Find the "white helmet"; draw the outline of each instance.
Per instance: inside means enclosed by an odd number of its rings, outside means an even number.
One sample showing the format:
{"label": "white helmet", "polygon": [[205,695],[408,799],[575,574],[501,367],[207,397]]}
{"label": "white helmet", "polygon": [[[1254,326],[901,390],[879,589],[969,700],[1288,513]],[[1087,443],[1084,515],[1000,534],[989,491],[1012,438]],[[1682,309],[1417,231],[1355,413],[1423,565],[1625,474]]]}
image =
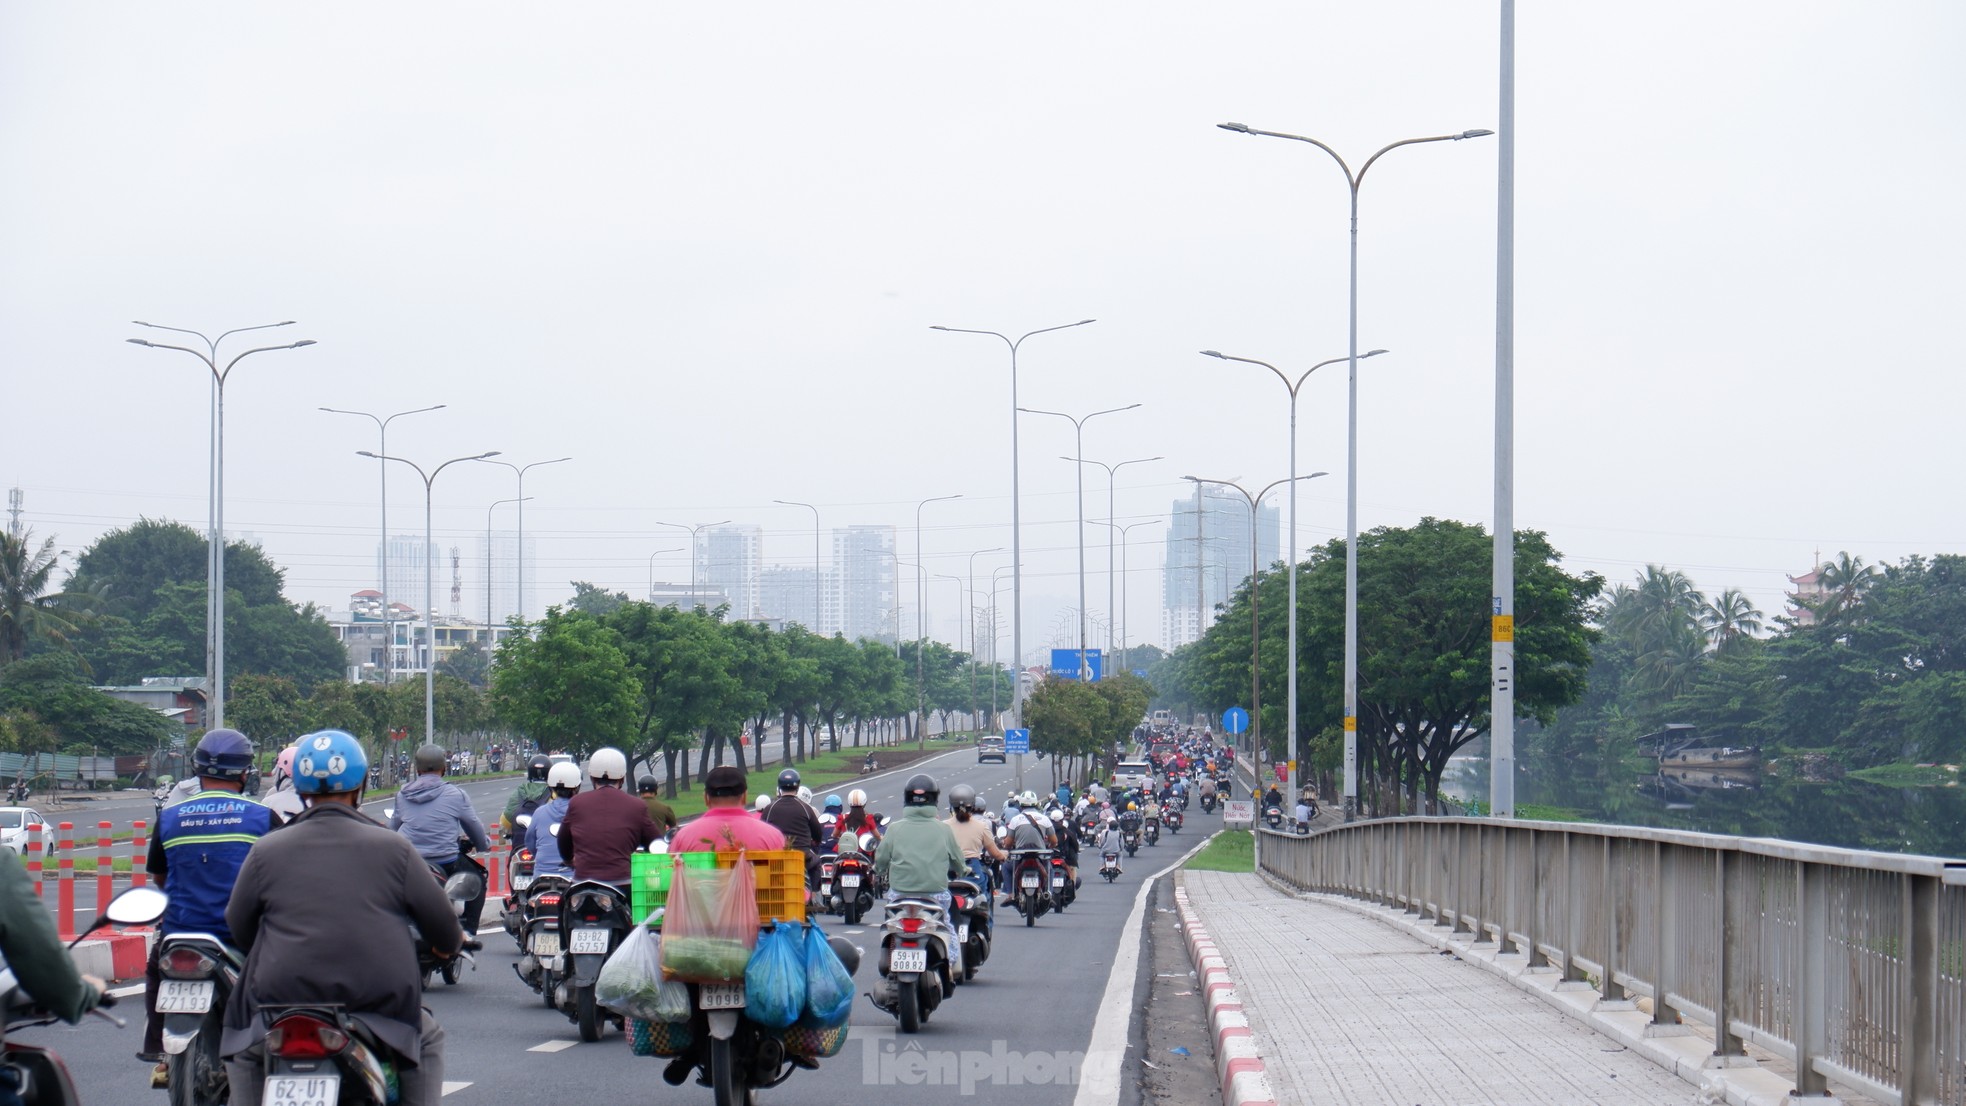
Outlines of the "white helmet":
{"label": "white helmet", "polygon": [[847,802],[850,807],[864,807],[867,802],[867,795],[865,791],[860,789],[854,789],[847,795]]}
{"label": "white helmet", "polygon": [[772,796],[765,794],[759,794],[754,803],[754,809],[759,812],[764,811],[770,804]]}
{"label": "white helmet", "polygon": [[808,786],[800,786],[797,793],[798,800],[810,805],[813,797],[813,792]]}
{"label": "white helmet", "polygon": [[549,788],[578,791],[582,784],[579,768],[570,762],[559,762],[550,768],[545,781]]}
{"label": "white helmet", "polygon": [[620,750],[610,747],[603,747],[595,751],[589,758],[587,769],[588,775],[595,779],[617,782],[625,781],[627,774],[627,762],[625,756]]}
{"label": "white helmet", "polygon": [[1039,805],[1039,801],[1034,791],[1028,789],[1016,798],[1019,805],[1025,808],[1037,808]]}

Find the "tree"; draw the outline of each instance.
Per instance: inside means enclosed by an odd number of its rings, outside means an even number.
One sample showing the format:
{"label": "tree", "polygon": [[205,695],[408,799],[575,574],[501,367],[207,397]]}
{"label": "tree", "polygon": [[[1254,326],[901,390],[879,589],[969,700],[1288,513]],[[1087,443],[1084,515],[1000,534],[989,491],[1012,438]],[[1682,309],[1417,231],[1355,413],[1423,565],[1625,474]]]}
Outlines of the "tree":
{"label": "tree", "polygon": [[41,749],[22,745],[20,750],[30,752],[97,749],[104,755],[148,753],[184,730],[154,710],[109,696],[90,687],[76,658],[63,652],[27,658],[0,670],[0,726],[13,740],[43,743]]}
{"label": "tree", "polygon": [[83,617],[74,610],[67,594],[50,591],[51,576],[59,560],[53,536],[44,540],[37,549],[33,544],[31,531],[0,530],[0,667],[19,660],[26,656],[30,640],[38,639],[65,645]]}
{"label": "tree", "polygon": [[611,614],[629,602],[627,594],[623,592],[610,592],[587,581],[571,581],[575,593],[569,604],[571,609],[599,617]]}
{"label": "tree", "polygon": [[1820,565],[1818,583],[1826,594],[1811,607],[1818,620],[1825,624],[1834,623],[1846,617],[1857,608],[1865,596],[1879,580],[1876,568],[1844,551],[1839,553],[1837,559]]}
{"label": "tree", "polygon": [[1700,619],[1707,636],[1716,650],[1728,649],[1743,640],[1759,635],[1764,627],[1763,615],[1738,588],[1727,588],[1714,600],[1707,603],[1701,613]]}
{"label": "tree", "polygon": [[309,729],[310,714],[307,702],[293,682],[283,677],[248,674],[233,680],[226,706],[226,724],[250,736],[263,748],[282,748]]}
{"label": "tree", "polygon": [[492,658],[483,642],[474,640],[453,651],[438,664],[437,673],[441,676],[447,675],[481,690],[488,688]]}
{"label": "tree", "polygon": [[553,606],[534,635],[514,634],[501,641],[493,681],[493,701],[500,715],[544,748],[562,750],[579,757],[603,745],[625,745],[635,732],[639,688],[616,633],[594,617]]}

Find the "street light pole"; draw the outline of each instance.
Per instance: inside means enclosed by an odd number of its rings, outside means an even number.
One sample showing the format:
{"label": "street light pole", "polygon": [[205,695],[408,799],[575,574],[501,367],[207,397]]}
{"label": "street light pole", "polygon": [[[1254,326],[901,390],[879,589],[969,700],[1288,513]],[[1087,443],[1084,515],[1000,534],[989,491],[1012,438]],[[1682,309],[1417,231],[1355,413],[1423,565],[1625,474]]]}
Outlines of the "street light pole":
{"label": "street light pole", "polygon": [[[385,641],[383,679],[385,685],[393,682],[394,652],[393,620],[391,616],[388,573],[387,465],[378,460],[381,524],[379,554],[379,586],[381,591],[382,619]],[[366,417],[377,423],[379,433],[378,454],[387,454],[386,433],[388,424],[396,418],[446,408],[446,403],[394,413],[384,417],[370,412],[320,407],[320,411]]]}
{"label": "street light pole", "polygon": [[1003,573],[1014,572],[1014,566],[1005,566],[992,573],[992,601],[990,609],[990,620],[992,631],[991,665],[993,673],[991,709],[992,728],[1002,728],[995,725],[999,720],[997,691],[1001,681],[1002,672],[998,650],[998,639],[999,635],[998,622],[999,612],[997,598],[1000,585],[999,579]]}
{"label": "street light pole", "polygon": [[[1241,123],[1224,123],[1217,126],[1234,132],[1299,141],[1315,146],[1332,157],[1346,177],[1350,197],[1348,411],[1345,665],[1344,682],[1344,802],[1346,822],[1354,820],[1357,810],[1357,533],[1356,454],[1358,331],[1358,196],[1364,175],[1381,156],[1401,146],[1465,139],[1493,135],[1492,131],[1477,128],[1454,134],[1405,139],[1384,146],[1368,157],[1355,174],[1336,150],[1321,141],[1301,135],[1258,130]],[[1295,579],[1295,496],[1292,492],[1292,583]],[[1293,706],[1292,733],[1296,726]],[[1293,659],[1291,674],[1297,669]]]}
{"label": "street light pole", "polygon": [[426,486],[426,527],[424,551],[426,566],[425,576],[424,617],[426,635],[425,682],[425,743],[434,742],[434,669],[437,649],[434,634],[434,627],[432,578],[434,567],[430,562],[430,553],[433,542],[432,521],[434,479],[449,465],[463,461],[476,461],[498,456],[501,451],[490,451],[476,455],[453,458],[445,461],[426,474],[421,466],[405,458],[358,450],[358,455],[382,460],[395,461],[409,465],[423,480]]}
{"label": "street light pole", "polygon": [[[1075,323],[1039,329],[1026,333],[1014,340],[997,331],[937,326],[930,326],[933,330],[994,336],[1004,341],[1009,348],[1011,373],[1012,441],[1013,575],[1013,616],[1012,623],[1014,680],[1011,703],[1012,720],[1022,726],[1022,667],[1023,663],[1021,631],[1021,523],[1018,428],[1017,411],[1018,364],[1016,355],[1023,341],[1035,335],[1091,324],[1097,320],[1086,319]],[[1019,782],[1021,787],[1021,754],[1019,754]]]}
{"label": "street light pole", "polygon": [[[1297,578],[1298,543],[1296,483],[1292,482],[1289,495],[1287,603],[1287,733],[1291,750],[1297,746],[1298,719]],[[1275,366],[1259,360],[1226,355],[1210,350],[1202,354],[1220,359],[1260,365],[1271,370],[1285,384],[1289,394],[1289,471],[1295,473],[1297,441],[1297,401],[1303,385],[1319,368],[1349,360],[1354,366],[1357,360],[1383,354],[1386,350],[1376,349],[1361,356],[1323,360],[1306,370],[1294,380]],[[1348,693],[1346,712],[1346,803],[1348,812],[1355,810],[1356,729],[1352,693]],[[1355,576],[1349,573],[1346,593],[1347,649],[1347,686],[1355,689],[1355,640],[1356,596]],[[1287,768],[1294,794],[1297,769],[1294,752]],[[1349,455],[1356,458],[1355,420],[1349,433]],[[1347,541],[1348,564],[1355,553],[1356,536],[1354,531]],[[1348,516],[1355,520],[1355,504],[1348,503]],[[1355,495],[1354,481],[1348,494]]]}
{"label": "street light pole", "polygon": [[[1077,528],[1079,605],[1078,678],[1081,682],[1089,682],[1092,678],[1087,653],[1088,623],[1086,600],[1083,488],[1083,464],[1074,464],[1077,489]],[[1073,457],[1063,459],[1072,460],[1083,455],[1082,432],[1084,423],[1097,416],[1131,410],[1140,407],[1139,402],[1122,407],[1097,411],[1078,418],[1064,412],[1019,408],[1021,412],[1049,415],[1066,419],[1073,424],[1075,433],[1075,448]]]}
{"label": "street light pole", "polygon": [[648,591],[649,601],[652,605],[654,601],[653,592],[653,564],[655,557],[666,553],[683,551],[681,546],[673,548],[654,551],[648,559]]}
{"label": "street light pole", "polygon": [[[522,626],[528,622],[526,597],[524,592],[523,499],[523,480],[525,472],[531,468],[568,461],[572,457],[562,457],[557,459],[535,462],[522,466],[509,462],[501,461],[488,462],[512,469],[517,475],[517,493],[521,500],[518,510],[515,586],[516,590],[515,602]],[[469,458],[477,461],[483,458]]]}
{"label": "street light pole", "polygon": [[1119,533],[1120,566],[1119,631],[1119,648],[1123,655],[1130,653],[1130,646],[1127,591],[1128,561],[1127,533],[1136,526],[1158,524],[1159,519],[1144,519],[1130,524],[1119,525],[1109,520],[1105,525]]}
{"label": "street light pole", "polygon": [[917,725],[918,748],[925,749],[926,729],[924,662],[926,579],[927,573],[922,547],[922,509],[929,503],[962,498],[961,493],[924,499],[917,504],[915,530],[917,559],[918,625],[917,650],[917,674],[918,696]]}
{"label": "street light pole", "polygon": [[814,520],[814,586],[815,590],[814,603],[814,622],[811,628],[814,634],[822,633],[820,624],[823,598],[823,589],[821,571],[821,535],[819,510],[815,505],[798,501],[774,499],[775,504],[805,507],[812,511]]}
{"label": "street light pole", "polygon": [[217,346],[227,336],[248,331],[292,325],[290,321],[228,330],[211,339],[198,331],[136,321],[135,325],[193,335],[206,343],[205,351],[130,337],[129,343],[150,348],[180,350],[200,359],[212,374],[212,395],[208,489],[209,518],[207,600],[207,658],[208,730],[223,726],[225,690],[224,665],[224,539],[223,534],[224,386],[234,365],[255,353],[315,345],[315,340],[303,340],[283,345],[251,348],[233,357],[222,370],[218,366]]}
{"label": "street light pole", "polygon": [[702,529],[729,524],[730,520],[690,525],[658,521],[657,525],[687,530],[691,536],[691,593],[692,609],[699,602],[697,587],[697,533]]}
{"label": "street light pole", "polygon": [[[1076,457],[1060,457],[1065,460],[1098,465],[1107,471],[1109,478],[1109,509],[1107,519],[1109,531],[1109,559],[1108,572],[1109,592],[1107,653],[1113,652],[1115,627],[1122,619],[1115,615],[1114,574],[1115,563],[1114,559],[1115,547],[1112,531],[1115,507],[1116,474],[1118,469],[1130,464],[1161,460],[1162,456],[1157,455],[1153,457],[1131,459],[1111,464],[1095,460]],[[1109,655],[1108,664],[1112,663]]]}
{"label": "street light pole", "polygon": [[[976,596],[975,577],[975,559],[978,555],[1004,551],[1001,546],[988,549],[973,551],[969,557],[969,601],[964,613],[970,627],[970,710],[972,725],[976,725],[978,701],[976,688],[977,646],[975,627],[976,611],[974,600]],[[994,629],[993,625],[993,650],[994,646]]]}
{"label": "street light pole", "polygon": [[488,654],[492,646],[494,637],[493,623],[492,566],[494,560],[493,553],[493,544],[492,517],[496,507],[509,503],[522,503],[523,499],[509,498],[496,501],[487,508],[486,582],[486,647]]}

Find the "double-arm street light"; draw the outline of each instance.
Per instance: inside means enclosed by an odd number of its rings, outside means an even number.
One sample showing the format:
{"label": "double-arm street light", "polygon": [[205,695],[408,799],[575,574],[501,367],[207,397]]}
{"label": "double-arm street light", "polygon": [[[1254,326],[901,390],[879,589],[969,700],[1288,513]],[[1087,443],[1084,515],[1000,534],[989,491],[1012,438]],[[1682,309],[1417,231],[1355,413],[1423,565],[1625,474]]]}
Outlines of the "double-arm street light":
{"label": "double-arm street light", "polygon": [[[1083,481],[1083,464],[1075,464],[1077,491],[1077,523],[1079,622],[1078,679],[1083,682],[1092,679],[1087,653],[1088,625],[1086,601]],[[1019,408],[1022,412],[1060,417],[1072,423],[1075,431],[1075,450],[1071,457],[1061,458],[1070,461],[1083,456],[1082,437],[1084,423],[1101,415],[1123,412],[1138,408],[1142,404],[1134,403],[1122,407],[1100,410],[1076,417],[1064,412]]]}
{"label": "double-arm street light", "polygon": [[991,603],[989,619],[992,631],[991,654],[991,664],[993,675],[991,702],[991,719],[993,728],[1002,728],[996,726],[998,719],[998,705],[997,690],[1001,682],[1002,672],[998,650],[998,638],[1000,633],[998,625],[999,612],[997,599],[1000,587],[1000,580],[1003,574],[1015,572],[1015,566],[1003,566],[992,573]]}
{"label": "double-arm street light", "polygon": [[823,596],[823,584],[821,572],[821,535],[819,510],[815,505],[803,502],[774,499],[774,504],[803,507],[812,511],[814,522],[814,620],[810,628],[814,634],[822,633],[820,625]]}
{"label": "double-arm street light", "polygon": [[232,357],[221,370],[218,366],[218,344],[232,334],[293,325],[292,319],[276,323],[237,328],[209,337],[197,331],[134,320],[134,325],[191,335],[205,343],[204,350],[134,338],[126,339],[129,343],[150,348],[175,350],[191,354],[205,364],[212,377],[208,483],[207,648],[207,728],[220,728],[223,724],[225,689],[224,666],[224,543],[223,534],[224,386],[233,367],[244,358],[260,352],[300,348],[316,344],[314,340],[301,340],[289,344],[251,348]]}
{"label": "double-arm street light", "polygon": [[[971,694],[970,698],[972,725],[976,722],[978,701],[976,686],[977,654],[979,652],[975,625],[976,621],[976,611],[975,560],[977,556],[990,553],[1003,552],[1003,547],[992,548],[973,551],[969,556],[968,605],[964,613],[970,627],[970,674]],[[993,631],[993,654],[995,644]]]}
{"label": "double-arm street light", "polygon": [[1120,569],[1120,585],[1118,625],[1118,641],[1121,654],[1126,655],[1130,650],[1127,589],[1128,568],[1127,563],[1128,544],[1127,533],[1134,527],[1161,523],[1160,519],[1146,519],[1123,525],[1109,519],[1104,522],[1108,529],[1119,533]]}
{"label": "double-arm street light", "polygon": [[[1249,741],[1253,757],[1260,759],[1263,747],[1260,729],[1261,719],[1259,633],[1260,565],[1258,547],[1258,511],[1261,503],[1274,489],[1284,484],[1326,476],[1327,472],[1320,471],[1311,474],[1284,478],[1272,482],[1253,495],[1237,483],[1224,480],[1207,480],[1190,475],[1182,478],[1197,483],[1197,497],[1205,495],[1205,485],[1230,488],[1242,495],[1249,505],[1249,535],[1251,563],[1251,704],[1250,708],[1251,734]],[[1297,729],[1294,721],[1286,727],[1289,742],[1287,751],[1288,783],[1292,797],[1297,795],[1299,787]],[[1287,657],[1293,673],[1297,662],[1294,641]],[[1293,625],[1295,608],[1294,597],[1291,606]],[[1295,575],[1293,555],[1290,573]],[[1294,712],[1294,700],[1290,709]]]}
{"label": "double-arm street light", "polygon": [[446,460],[427,473],[416,463],[405,458],[366,451],[358,451],[359,456],[403,463],[414,469],[426,485],[426,526],[423,552],[425,572],[424,618],[426,654],[424,666],[426,675],[424,742],[434,742],[434,670],[437,654],[437,645],[434,635],[433,594],[432,583],[435,567],[431,556],[433,543],[432,516],[434,479],[447,467],[458,462],[485,460],[499,455],[500,450]]}
{"label": "double-arm street light", "polygon": [[[390,604],[388,566],[387,468],[385,463],[378,460],[381,522],[379,554],[379,586],[381,593],[382,621],[385,643],[383,678],[385,684],[392,682],[394,663],[393,619]],[[443,409],[447,404],[439,404],[426,407],[398,412],[383,416],[371,412],[319,407],[319,411],[366,417],[375,422],[379,432],[378,454],[387,454],[386,435],[388,424],[398,417]]]}
{"label": "double-arm street light", "polygon": [[[518,508],[517,532],[516,585],[517,592],[515,602],[521,623],[525,625],[529,616],[524,590],[523,499],[523,481],[525,473],[531,468],[569,461],[572,457],[563,457],[555,459],[533,462],[522,466],[506,461],[494,461],[488,462],[512,469],[517,474],[517,494],[521,499],[521,504]],[[478,461],[484,458],[471,458]]]}
{"label": "double-arm street light", "polygon": [[656,525],[686,530],[691,534],[691,545],[689,549],[691,556],[691,602],[693,607],[698,603],[697,580],[697,534],[702,529],[730,524],[730,519],[721,521],[691,525],[658,521]]}
{"label": "double-arm street light", "polygon": [[1022,343],[1031,336],[1090,324],[1097,320],[1085,319],[1075,323],[1044,328],[1028,332],[1013,340],[1004,333],[988,330],[934,326],[930,328],[938,331],[996,336],[1009,347],[1011,378],[1012,509],[1013,554],[1012,564],[1013,616],[1012,620],[1013,662],[1016,678],[1013,684],[1011,704],[1012,720],[1021,726],[1022,716],[1022,672],[1023,660],[1021,644],[1021,517],[1019,480],[1018,402],[1017,398],[1018,376],[1017,354]]}
{"label": "double-arm street light", "polygon": [[653,605],[654,599],[653,590],[654,586],[653,567],[655,557],[668,553],[683,551],[682,546],[654,551],[648,558],[648,590],[649,600]]}
{"label": "double-arm street light", "polygon": [[[1356,650],[1356,511],[1355,507],[1356,485],[1356,361],[1388,352],[1378,348],[1366,354],[1317,362],[1293,380],[1274,365],[1255,359],[1231,356],[1210,350],[1201,353],[1220,359],[1258,365],[1269,369],[1283,382],[1289,394],[1289,470],[1295,473],[1297,440],[1297,401],[1304,383],[1321,367],[1348,361],[1353,365],[1353,416],[1348,425],[1348,455],[1351,459],[1348,484],[1347,586],[1345,603],[1346,627],[1346,685],[1348,689],[1345,712],[1346,779],[1346,805],[1348,814],[1355,809],[1356,726],[1354,705]],[[1296,748],[1298,724],[1297,603],[1296,599],[1298,548],[1296,484],[1291,484],[1286,559],[1288,566],[1288,600],[1287,731],[1290,748]],[[1289,767],[1294,794],[1296,770],[1294,754]]]}
{"label": "double-arm street light", "polygon": [[1350,197],[1348,330],[1349,334],[1348,440],[1347,453],[1347,532],[1346,577],[1348,601],[1345,632],[1344,747],[1345,820],[1351,821],[1357,813],[1357,639],[1356,580],[1357,572],[1356,481],[1357,363],[1361,356],[1358,351],[1358,198],[1364,175],[1380,157],[1401,146],[1492,136],[1492,130],[1474,129],[1452,134],[1403,139],[1382,147],[1369,156],[1356,172],[1331,146],[1308,136],[1254,129],[1242,123],[1222,123],[1219,128],[1245,134],[1294,140],[1314,146],[1331,156],[1345,176]]}
{"label": "double-arm street light", "polygon": [[918,708],[917,717],[918,747],[925,749],[926,727],[924,665],[923,661],[925,628],[926,577],[928,573],[922,547],[922,509],[929,503],[963,498],[960,493],[922,499],[917,505],[915,526],[917,565],[918,618],[917,659]]}
{"label": "double-arm street light", "polygon": [[1121,617],[1116,614],[1114,578],[1115,562],[1115,544],[1111,530],[1111,521],[1114,517],[1116,476],[1118,470],[1127,465],[1162,460],[1161,456],[1157,455],[1153,457],[1137,458],[1110,464],[1100,461],[1078,457],[1065,457],[1060,459],[1098,465],[1107,471],[1109,479],[1109,508],[1107,517],[1109,528],[1109,549],[1108,580],[1109,584],[1108,611],[1107,663],[1112,664],[1111,654],[1114,647],[1115,628]]}
{"label": "double-arm street light", "polygon": [[495,507],[509,503],[522,503],[531,497],[501,499],[494,502],[487,508],[486,547],[485,553],[486,589],[486,635],[485,644],[488,658],[494,642],[495,635],[493,617],[493,595],[492,566],[494,562],[492,519]]}

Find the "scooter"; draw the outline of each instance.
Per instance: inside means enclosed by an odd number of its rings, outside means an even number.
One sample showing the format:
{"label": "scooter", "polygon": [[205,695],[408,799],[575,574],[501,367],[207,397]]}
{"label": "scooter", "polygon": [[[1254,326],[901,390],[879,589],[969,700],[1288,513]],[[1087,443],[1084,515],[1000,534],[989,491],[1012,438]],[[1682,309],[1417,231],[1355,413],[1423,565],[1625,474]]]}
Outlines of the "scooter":
{"label": "scooter", "polygon": [[522,953],[513,970],[536,993],[542,995],[547,1008],[557,1008],[558,983],[564,964],[560,924],[562,903],[572,883],[565,877],[551,874],[535,877],[526,895],[526,920],[520,935]]}
{"label": "scooter", "polygon": [[1280,830],[1283,822],[1283,814],[1280,807],[1273,805],[1265,807],[1263,816],[1266,826],[1272,830]]}
{"label": "scooter", "polygon": [[602,966],[634,925],[627,893],[611,884],[587,880],[573,883],[561,902],[560,934],[564,937],[565,971],[555,995],[561,1009],[577,1025],[581,1041],[599,1041],[603,1024],[610,1022],[625,1028],[625,1020],[596,1003],[594,989]]}
{"label": "scooter", "polygon": [[828,913],[836,912],[833,902],[833,888],[839,855],[834,852],[824,852],[819,855],[819,879],[816,900],[821,910]]}
{"label": "scooter", "polygon": [[[459,981],[462,963],[469,963],[474,971],[477,965],[471,953],[482,945],[469,937],[458,955],[448,958],[438,956],[432,944],[427,941],[412,922],[410,928],[415,940],[420,976],[426,989],[436,978],[442,978],[447,985],[456,985]],[[484,884],[482,875],[472,870],[460,871],[446,878],[434,865],[430,870],[435,878],[443,883],[445,896],[457,916],[462,917],[468,903],[482,893]]]}
{"label": "scooter", "polygon": [[1075,899],[1076,888],[1063,856],[1052,855],[1049,866],[1052,907],[1056,912],[1062,913]]}
{"label": "scooter", "polygon": [[158,961],[160,977],[155,1006],[162,1019],[162,1042],[166,1056],[167,1082],[172,1106],[207,1106],[224,1103],[230,1098],[226,1072],[218,1050],[225,1006],[244,969],[244,954],[210,934],[187,932],[171,934],[160,942]]}
{"label": "scooter", "polygon": [[519,814],[515,828],[506,838],[514,844],[508,855],[508,892],[503,902],[503,926],[523,951],[525,914],[529,897],[527,893],[533,881],[535,860],[533,851],[523,846],[531,821],[531,814]]}
{"label": "scooter", "polygon": [[[0,1035],[0,1067],[12,1071],[19,1082],[21,1099],[32,1106],[77,1106],[80,1100],[75,1085],[60,1057],[49,1048],[24,1044]],[[107,903],[98,918],[67,947],[71,948],[102,927],[152,926],[163,916],[169,897],[153,887],[129,888]],[[26,1028],[49,1025],[60,1019],[35,1003],[19,987],[13,971],[0,968],[0,1020],[7,1034]],[[116,1003],[115,994],[105,992],[93,1013],[121,1028],[128,1024],[105,1010]]]}
{"label": "scooter", "polygon": [[966,982],[974,979],[982,963],[988,959],[993,935],[989,892],[975,881],[958,879],[950,882],[949,887],[952,897],[952,917],[956,924],[958,942],[961,947],[963,968],[959,978]]}
{"label": "scooter", "polygon": [[1146,845],[1151,846],[1157,845],[1160,832],[1159,819],[1147,819],[1144,824],[1144,837]]}
{"label": "scooter", "polygon": [[1176,807],[1165,810],[1163,820],[1166,824],[1170,834],[1178,834],[1184,823],[1183,811]]}
{"label": "scooter", "polygon": [[1217,803],[1217,799],[1215,794],[1206,792],[1201,795],[1200,801],[1203,812],[1212,814],[1215,810]]}
{"label": "scooter", "polygon": [[1119,854],[1115,852],[1102,852],[1102,862],[1098,873],[1104,877],[1109,884],[1114,883],[1121,873],[1119,862]]}
{"label": "scooter", "polygon": [[[691,1007],[687,1032],[695,1044],[688,1052],[670,1061],[662,1076],[671,1086],[682,1084],[694,1070],[700,1073],[699,1082],[712,1087],[716,1106],[756,1103],[758,1090],[780,1085],[798,1068],[817,1070],[820,1057],[802,1054],[790,1047],[784,1031],[761,1026],[745,1016],[745,984],[740,980],[724,983],[688,984]],[[837,935],[826,939],[850,976],[859,970],[860,950]]]}
{"label": "scooter", "polygon": [[878,970],[883,982],[878,993],[868,994],[877,1007],[897,1017],[902,1033],[915,1033],[944,999],[954,994],[955,977],[963,967],[950,956],[961,957],[961,951],[949,949],[944,909],[932,899],[902,897],[887,904]]}
{"label": "scooter", "polygon": [[865,914],[874,905],[874,875],[871,861],[865,852],[862,835],[849,832],[841,834],[834,870],[835,896],[841,914],[848,925],[858,925]]}
{"label": "scooter", "polygon": [[1051,908],[1049,865],[1050,851],[1041,849],[1010,850],[1009,857],[1010,880],[1007,885],[1019,912],[1023,916],[1027,927],[1034,926],[1036,919]]}

